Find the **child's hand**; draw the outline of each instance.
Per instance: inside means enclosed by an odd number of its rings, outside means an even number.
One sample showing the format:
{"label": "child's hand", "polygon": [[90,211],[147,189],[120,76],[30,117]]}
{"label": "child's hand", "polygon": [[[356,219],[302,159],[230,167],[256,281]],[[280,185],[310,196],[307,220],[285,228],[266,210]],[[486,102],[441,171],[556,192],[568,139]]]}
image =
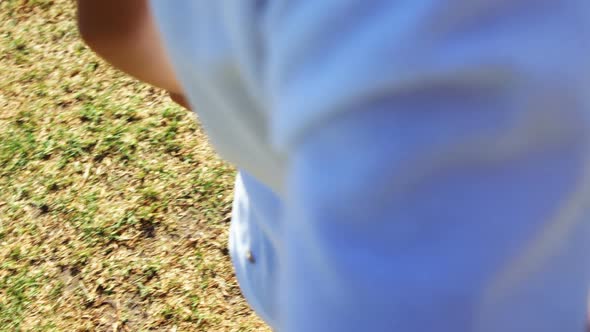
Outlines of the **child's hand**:
{"label": "child's hand", "polygon": [[96,53],[115,67],[140,80],[168,91],[181,91],[181,87],[177,81],[163,45],[148,4],[148,0],[77,0],[77,7],[78,25],[81,37]]}
{"label": "child's hand", "polygon": [[171,92],[168,92],[169,96],[171,99],[171,100],[187,109],[192,110],[190,105],[186,99],[184,95]]}

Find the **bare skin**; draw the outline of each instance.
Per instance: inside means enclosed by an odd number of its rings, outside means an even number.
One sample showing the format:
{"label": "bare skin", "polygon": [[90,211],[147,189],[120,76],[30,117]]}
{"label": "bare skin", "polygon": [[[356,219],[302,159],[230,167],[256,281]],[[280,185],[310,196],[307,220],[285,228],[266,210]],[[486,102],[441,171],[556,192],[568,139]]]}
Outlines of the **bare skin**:
{"label": "bare skin", "polygon": [[96,53],[115,67],[140,80],[159,88],[165,89],[170,95],[172,100],[185,107],[189,108],[179,83],[176,78],[149,8],[148,0],[77,0],[78,28],[83,39]]}
{"label": "bare skin", "polygon": [[188,109],[192,109],[191,108],[188,102],[184,96],[185,95],[179,94],[177,94],[169,92],[169,95],[171,99],[172,100],[176,103]]}

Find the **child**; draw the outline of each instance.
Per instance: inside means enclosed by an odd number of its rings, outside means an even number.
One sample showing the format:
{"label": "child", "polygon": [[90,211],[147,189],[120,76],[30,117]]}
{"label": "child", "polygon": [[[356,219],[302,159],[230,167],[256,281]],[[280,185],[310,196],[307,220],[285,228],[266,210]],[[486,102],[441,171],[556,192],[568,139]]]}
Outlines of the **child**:
{"label": "child", "polygon": [[590,264],[587,257],[589,243],[588,202],[589,167],[588,110],[590,99],[590,3],[586,0],[510,0],[388,1],[333,0],[315,1],[275,0],[208,1],[188,0],[125,0],[79,1],[80,32],[90,46],[112,64],[138,78],[171,92],[177,100],[184,94],[190,104],[198,104],[199,116],[217,151],[240,169],[236,182],[233,218],[230,233],[230,251],[242,292],[259,315],[277,331],[583,331]]}

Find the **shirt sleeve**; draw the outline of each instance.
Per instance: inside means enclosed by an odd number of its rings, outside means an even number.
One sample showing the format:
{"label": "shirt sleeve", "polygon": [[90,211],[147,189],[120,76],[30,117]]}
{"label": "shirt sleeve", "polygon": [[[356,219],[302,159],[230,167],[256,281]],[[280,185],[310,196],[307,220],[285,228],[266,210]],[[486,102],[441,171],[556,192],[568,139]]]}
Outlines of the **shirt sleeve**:
{"label": "shirt sleeve", "polygon": [[586,295],[589,278],[587,204],[588,197],[587,54],[589,12],[585,1],[454,0],[450,1],[281,1],[270,16],[268,86],[273,114],[271,135],[277,149],[285,152],[289,160],[282,228],[284,242],[279,251],[281,331],[582,331],[586,317]]}

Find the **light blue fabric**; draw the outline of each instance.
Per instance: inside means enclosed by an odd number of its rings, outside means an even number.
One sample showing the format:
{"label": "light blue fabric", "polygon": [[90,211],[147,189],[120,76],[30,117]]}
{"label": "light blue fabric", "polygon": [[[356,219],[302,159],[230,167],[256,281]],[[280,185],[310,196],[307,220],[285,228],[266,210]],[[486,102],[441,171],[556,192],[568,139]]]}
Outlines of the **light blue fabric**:
{"label": "light blue fabric", "polygon": [[583,0],[505,0],[387,1],[334,0],[310,1],[242,1],[152,0],[152,7],[181,83],[218,152],[241,169],[237,181],[229,247],[242,291],[256,311],[277,331],[582,331],[586,317],[586,300],[590,271],[589,176],[590,2]]}

